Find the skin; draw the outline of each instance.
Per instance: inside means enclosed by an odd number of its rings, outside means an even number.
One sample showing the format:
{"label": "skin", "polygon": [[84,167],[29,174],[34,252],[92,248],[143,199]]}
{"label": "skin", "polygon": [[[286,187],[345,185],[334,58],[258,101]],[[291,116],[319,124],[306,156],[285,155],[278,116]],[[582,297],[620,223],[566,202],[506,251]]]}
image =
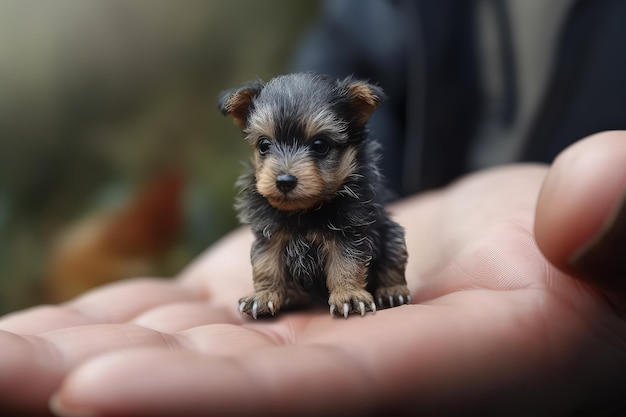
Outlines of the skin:
{"label": "skin", "polygon": [[208,250],[174,280],[136,279],[105,286],[59,306],[43,306],[5,316],[0,322],[0,406],[28,414],[47,413],[49,400],[58,415],[139,416],[184,415],[400,415],[449,415],[460,413],[479,415],[559,415],[618,410],[624,395],[623,375],[626,371],[626,330],[624,294],[596,283],[592,274],[577,276],[569,261],[572,253],[597,232],[626,190],[626,132],[609,132],[585,139],[566,150],[550,168],[540,165],[512,165],[471,175],[445,189],[405,200],[391,207],[394,218],[406,227],[409,253],[407,280],[415,303],[349,319],[331,319],[326,308],[286,313],[270,320],[250,321],[237,314],[237,298],[253,288],[248,257],[252,237],[246,228],[236,231]]}

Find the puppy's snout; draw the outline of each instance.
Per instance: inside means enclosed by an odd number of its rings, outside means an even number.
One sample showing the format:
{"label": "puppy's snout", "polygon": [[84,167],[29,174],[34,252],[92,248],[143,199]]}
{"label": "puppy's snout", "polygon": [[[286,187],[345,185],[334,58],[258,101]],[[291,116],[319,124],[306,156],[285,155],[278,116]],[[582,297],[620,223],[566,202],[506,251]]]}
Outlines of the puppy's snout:
{"label": "puppy's snout", "polygon": [[284,193],[286,193],[292,190],[296,187],[297,183],[297,178],[290,174],[279,174],[276,179],[276,185],[277,189]]}

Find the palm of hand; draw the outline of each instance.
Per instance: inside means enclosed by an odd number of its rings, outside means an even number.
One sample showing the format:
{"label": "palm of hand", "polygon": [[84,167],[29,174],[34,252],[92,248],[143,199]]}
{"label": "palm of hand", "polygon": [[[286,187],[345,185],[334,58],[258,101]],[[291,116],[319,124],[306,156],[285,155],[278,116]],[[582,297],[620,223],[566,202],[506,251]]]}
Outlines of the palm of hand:
{"label": "palm of hand", "polygon": [[[286,415],[303,414],[320,415],[331,410],[334,415],[384,412],[451,412],[472,409],[535,411],[540,403],[545,413],[564,412],[580,404],[553,397],[551,387],[562,385],[573,399],[585,390],[589,381],[624,359],[624,323],[596,292],[551,267],[539,252],[532,234],[536,196],[546,169],[538,167],[517,167],[473,176],[445,192],[429,194],[395,208],[399,221],[417,232],[407,234],[410,257],[407,279],[415,304],[343,320],[329,317],[327,309],[282,313],[278,318],[253,322],[238,316],[236,300],[251,289],[247,254],[250,240],[239,233],[224,241],[181,274],[176,281],[135,280],[100,289],[59,307],[43,307],[6,317],[0,321],[0,345],[4,346],[0,367],[0,403],[44,413],[50,395],[57,391],[55,403],[65,408],[123,415],[189,415],[220,412]],[[588,374],[585,380],[575,377],[582,369]]]}

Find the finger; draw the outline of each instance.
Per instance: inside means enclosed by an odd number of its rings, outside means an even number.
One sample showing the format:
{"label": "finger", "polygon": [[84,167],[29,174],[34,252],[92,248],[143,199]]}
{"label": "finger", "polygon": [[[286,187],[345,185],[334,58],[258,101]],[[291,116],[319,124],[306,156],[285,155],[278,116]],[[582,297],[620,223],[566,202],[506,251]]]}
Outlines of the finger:
{"label": "finger", "polygon": [[60,384],[65,372],[62,358],[45,342],[38,339],[27,338],[6,332],[0,331],[0,344],[2,351],[0,358],[0,407],[4,415],[46,415],[47,407],[47,399]]}
{"label": "finger", "polygon": [[134,317],[152,308],[180,301],[194,301],[202,299],[203,295],[185,288],[174,281],[144,278],[123,281],[95,290],[77,298],[68,304],[69,308],[77,309],[92,317],[99,322],[108,323],[120,323],[128,321]]}
{"label": "finger", "polygon": [[174,349],[182,348],[184,342],[179,338],[134,325],[89,325],[56,330],[36,336],[22,336],[0,331],[0,344],[2,351],[0,358],[0,405],[25,410],[38,410],[45,409],[49,396],[59,385],[62,379],[75,366],[86,359],[110,350],[130,348],[140,346]]}
{"label": "finger", "polygon": [[168,304],[191,300],[195,301],[201,299],[201,295],[172,281],[145,278],[118,282],[89,292],[73,300],[58,306],[41,306],[10,314],[0,319],[0,329],[19,334],[35,334],[55,329],[72,326],[100,323],[122,323],[130,320],[134,317],[154,308]]}
{"label": "finger", "polygon": [[[59,415],[71,415],[77,410],[98,415],[140,416],[203,415],[322,415],[329,410],[327,401],[320,403],[320,399],[329,398],[336,399],[341,391],[344,403],[350,403],[356,407],[351,410],[339,403],[335,409],[338,414],[361,411],[355,399],[363,397],[365,406],[370,398],[367,382],[358,380],[364,375],[356,369],[337,373],[337,353],[331,349],[319,347],[300,349],[286,348],[259,354],[252,354],[250,358],[227,361],[208,358],[197,354],[185,353],[137,351],[108,355],[85,365],[66,382],[51,404]],[[87,380],[89,373],[100,380],[104,390],[97,392]],[[132,378],[119,386],[119,378]],[[343,356],[344,363],[340,370],[345,371],[347,367]],[[304,388],[306,395],[298,391],[297,387]],[[150,378],[145,377],[149,369]]]}
{"label": "finger", "polygon": [[[537,205],[535,232],[537,243],[548,260],[563,271],[587,280],[604,289],[626,291],[626,259],[624,252],[626,245],[626,221],[623,206],[626,193],[626,132],[614,131],[595,135],[580,141],[562,152],[555,161],[546,178]],[[623,211],[621,219],[616,216]]]}
{"label": "finger", "polygon": [[242,323],[244,320],[237,309],[236,300],[228,306],[216,306],[205,301],[192,302],[188,301],[168,304],[152,308],[132,319],[132,323],[148,328],[168,333],[173,333],[182,331],[196,327],[219,323],[228,324]]}

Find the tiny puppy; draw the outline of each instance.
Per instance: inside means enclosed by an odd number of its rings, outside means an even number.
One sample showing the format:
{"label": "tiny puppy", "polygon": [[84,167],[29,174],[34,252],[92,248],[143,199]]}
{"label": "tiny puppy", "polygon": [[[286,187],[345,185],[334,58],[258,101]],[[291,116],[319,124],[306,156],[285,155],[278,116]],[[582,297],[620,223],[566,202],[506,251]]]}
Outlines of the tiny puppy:
{"label": "tiny puppy", "polygon": [[376,312],[376,299],[379,309],[407,303],[411,300],[405,279],[407,255],[403,228],[388,217],[382,205],[382,177],[378,168],[379,144],[368,137],[367,121],[385,96],[379,87],[349,77],[341,81],[315,73],[297,73],[279,76],[267,82],[253,81],[222,93],[217,104],[223,114],[232,116],[254,150],[251,169],[238,180],[240,191],[236,205],[241,223],[250,225],[255,236],[251,251],[254,292],[239,300],[239,311],[253,317],[274,314],[287,304],[319,293],[328,298],[331,316]]}

